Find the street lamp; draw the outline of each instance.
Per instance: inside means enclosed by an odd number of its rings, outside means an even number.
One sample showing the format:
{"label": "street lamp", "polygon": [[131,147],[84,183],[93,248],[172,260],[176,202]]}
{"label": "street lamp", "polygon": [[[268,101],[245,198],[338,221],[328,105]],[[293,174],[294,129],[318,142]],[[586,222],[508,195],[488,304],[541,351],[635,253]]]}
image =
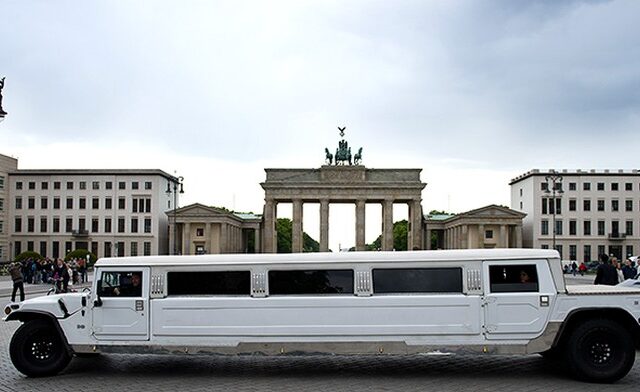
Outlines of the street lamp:
{"label": "street lamp", "polygon": [[174,202],[173,205],[173,224],[174,222],[173,236],[174,238],[173,255],[177,255],[177,226],[176,222],[177,218],[177,193],[184,194],[183,185],[184,177],[179,176],[177,177],[172,177],[167,184],[167,188],[166,192],[168,196],[173,193]]}
{"label": "street lamp", "polygon": [[[547,194],[551,193],[552,207],[553,221],[552,219],[553,229],[553,249],[556,250],[556,208],[557,206],[556,201],[556,197],[560,196],[564,193],[561,186],[562,181],[563,177],[554,170],[551,170],[549,175],[545,176],[545,180],[547,184],[547,188],[544,192]],[[548,188],[551,181],[551,190]]]}

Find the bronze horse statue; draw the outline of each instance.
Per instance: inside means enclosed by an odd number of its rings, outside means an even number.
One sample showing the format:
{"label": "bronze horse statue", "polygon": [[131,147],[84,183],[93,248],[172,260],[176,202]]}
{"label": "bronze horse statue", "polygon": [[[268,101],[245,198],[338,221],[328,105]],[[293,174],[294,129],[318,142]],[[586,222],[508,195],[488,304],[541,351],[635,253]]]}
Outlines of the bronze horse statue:
{"label": "bronze horse statue", "polygon": [[354,163],[355,165],[359,165],[361,163],[362,159],[362,152],[363,148],[361,146],[358,151],[354,156]]}
{"label": "bronze horse statue", "polygon": [[332,165],[334,155],[329,152],[328,148],[325,148],[326,156],[326,162],[328,165]]}

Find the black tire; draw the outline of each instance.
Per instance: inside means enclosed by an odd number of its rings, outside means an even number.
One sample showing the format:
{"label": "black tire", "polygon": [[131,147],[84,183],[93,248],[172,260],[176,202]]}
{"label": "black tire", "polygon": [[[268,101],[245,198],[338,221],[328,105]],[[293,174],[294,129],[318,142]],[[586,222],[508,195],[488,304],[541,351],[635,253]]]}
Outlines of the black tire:
{"label": "black tire", "polygon": [[14,334],[10,343],[10,357],[17,370],[29,377],[40,377],[56,375],[66,367],[71,359],[71,356],[67,350],[61,337],[56,329],[51,322],[44,320],[35,320],[24,323]]}
{"label": "black tire", "polygon": [[624,377],[633,366],[635,359],[635,349],[633,337],[630,332],[617,322],[605,319],[595,319],[586,321],[574,329],[568,338],[565,351],[566,363],[573,376],[578,380],[602,383],[612,383]]}

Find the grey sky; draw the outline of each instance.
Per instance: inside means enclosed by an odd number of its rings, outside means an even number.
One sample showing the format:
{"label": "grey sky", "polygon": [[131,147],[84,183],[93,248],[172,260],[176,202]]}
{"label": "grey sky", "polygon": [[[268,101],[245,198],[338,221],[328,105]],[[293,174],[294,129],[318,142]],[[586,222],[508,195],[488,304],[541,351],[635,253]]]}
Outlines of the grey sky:
{"label": "grey sky", "polygon": [[190,187],[184,202],[200,202],[260,212],[263,194],[257,183],[264,179],[263,167],[318,167],[323,161],[324,146],[334,150],[338,140],[337,125],[347,125],[347,138],[353,147],[364,147],[364,164],[370,167],[423,167],[425,209],[463,211],[491,203],[508,204],[508,180],[532,168],[637,168],[640,116],[640,1],[440,1],[278,1],[274,2],[150,1],[0,1],[0,6],[0,75],[7,76],[3,107],[10,113],[0,127],[0,153],[19,157],[21,168],[66,167],[151,167],[184,174]]}

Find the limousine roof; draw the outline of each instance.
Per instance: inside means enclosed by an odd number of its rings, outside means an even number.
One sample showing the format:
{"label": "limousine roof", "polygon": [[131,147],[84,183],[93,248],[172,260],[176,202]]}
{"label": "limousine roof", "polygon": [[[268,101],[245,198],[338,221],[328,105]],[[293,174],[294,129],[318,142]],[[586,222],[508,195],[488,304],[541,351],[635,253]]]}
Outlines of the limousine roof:
{"label": "limousine roof", "polygon": [[483,260],[526,259],[538,259],[559,258],[558,252],[554,250],[524,249],[472,249],[470,250],[447,250],[392,252],[351,252],[329,253],[301,253],[279,254],[229,254],[207,255],[173,256],[150,256],[105,258],[99,259],[96,263],[97,267],[114,266],[156,266],[179,265],[183,266],[194,265],[228,264],[241,265],[296,263],[343,263],[366,262],[371,263],[394,262],[435,262]]}

